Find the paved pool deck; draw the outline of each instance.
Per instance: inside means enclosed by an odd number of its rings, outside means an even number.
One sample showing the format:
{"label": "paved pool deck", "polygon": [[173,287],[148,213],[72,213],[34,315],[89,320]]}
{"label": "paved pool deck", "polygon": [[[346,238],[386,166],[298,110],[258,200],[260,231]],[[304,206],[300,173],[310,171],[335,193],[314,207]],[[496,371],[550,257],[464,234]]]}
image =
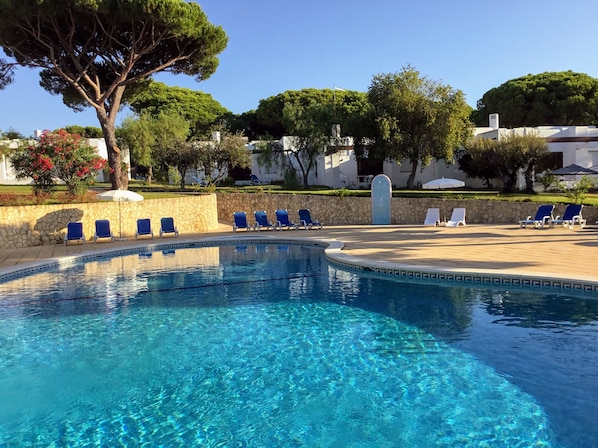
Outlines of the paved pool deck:
{"label": "paved pool deck", "polygon": [[[530,228],[521,228],[517,225],[469,225],[456,228],[436,227],[425,227],[420,225],[360,226],[326,226],[321,230],[297,230],[250,232],[240,231],[233,234],[231,223],[221,222],[218,231],[198,234],[183,234],[176,238],[177,242],[195,241],[207,238],[260,236],[331,240],[343,243],[342,254],[354,260],[361,259],[365,262],[391,267],[412,266],[420,268],[429,267],[456,271],[547,277],[594,282],[598,283],[598,226],[571,229],[562,227],[538,229]],[[124,248],[151,243],[151,240],[137,240],[133,238],[122,241],[64,245],[58,244],[11,250],[0,250],[0,273],[22,266],[52,259],[95,251]],[[156,238],[153,242],[165,242],[166,238],[162,239]]]}

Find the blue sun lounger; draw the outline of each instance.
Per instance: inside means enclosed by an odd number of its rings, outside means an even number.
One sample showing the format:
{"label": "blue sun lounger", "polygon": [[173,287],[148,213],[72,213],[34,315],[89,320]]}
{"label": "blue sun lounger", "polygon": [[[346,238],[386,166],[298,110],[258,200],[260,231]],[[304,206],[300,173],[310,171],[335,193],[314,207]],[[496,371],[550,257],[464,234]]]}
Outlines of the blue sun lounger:
{"label": "blue sun lounger", "polygon": [[233,217],[233,232],[237,232],[237,229],[247,229],[245,230],[250,231],[253,229],[251,225],[248,224],[247,219],[246,212],[242,211],[238,212],[234,212]]}
{"label": "blue sun lounger", "polygon": [[277,222],[274,230],[279,230],[281,231],[285,228],[290,229],[297,230],[297,226],[294,222],[289,219],[288,210],[284,209],[280,209],[275,211]]}
{"label": "blue sun lounger", "polygon": [[572,229],[577,221],[581,228],[585,228],[586,220],[582,216],[581,212],[582,212],[583,205],[579,204],[568,204],[562,216],[558,216],[554,219],[550,220],[550,227],[553,227],[558,224],[562,224],[563,227],[567,226]]}
{"label": "blue sun lounger", "polygon": [[274,227],[272,223],[268,221],[267,215],[266,211],[255,211],[254,214],[256,223],[255,224],[255,228],[258,232],[262,230],[263,229],[274,230]]}
{"label": "blue sun lounger", "polygon": [[541,205],[538,209],[533,219],[531,215],[525,219],[519,221],[521,228],[524,228],[528,225],[532,225],[536,228],[543,228],[545,224],[549,223],[553,218],[552,214],[554,209],[554,205]]}
{"label": "blue sun lounger", "polygon": [[299,226],[303,226],[304,230],[308,230],[316,227],[322,230],[323,224],[314,218],[313,220],[309,209],[298,209],[299,221]]}
{"label": "blue sun lounger", "polygon": [[179,233],[178,229],[175,227],[174,223],[174,219],[171,217],[165,217],[161,219],[160,237],[163,237],[163,235],[168,234],[174,234],[174,236],[178,237]]}
{"label": "blue sun lounger", "polygon": [[67,232],[64,237],[64,245],[66,246],[69,241],[82,241],[83,244],[85,244],[85,237],[83,231],[83,227],[81,222],[69,222],[67,225]]}
{"label": "blue sun lounger", "polygon": [[137,240],[140,236],[151,236],[152,240],[154,237],[153,231],[151,226],[151,222],[150,218],[145,218],[141,219],[137,219],[137,228],[135,236]]}
{"label": "blue sun lounger", "polygon": [[105,219],[103,220],[96,220],[95,223],[94,244],[95,242],[96,244],[98,239],[110,239],[110,241],[114,241],[114,237],[110,227],[110,221]]}

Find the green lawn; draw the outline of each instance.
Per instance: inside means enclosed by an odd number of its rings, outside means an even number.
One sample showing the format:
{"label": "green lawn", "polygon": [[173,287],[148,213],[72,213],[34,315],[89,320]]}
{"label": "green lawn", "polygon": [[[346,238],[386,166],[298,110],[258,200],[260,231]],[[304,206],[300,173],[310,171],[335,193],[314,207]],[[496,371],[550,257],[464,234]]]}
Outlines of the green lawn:
{"label": "green lawn", "polygon": [[[520,193],[506,194],[495,191],[462,189],[446,191],[424,190],[400,190],[393,190],[393,197],[421,198],[442,197],[449,199],[461,199],[494,200],[520,202],[551,203],[555,204],[572,202],[562,193],[538,193],[533,195]],[[312,187],[308,189],[285,189],[278,185],[263,185],[261,186],[226,187],[218,187],[215,192],[268,193],[306,194],[319,195],[370,197],[370,190],[329,189],[318,187]],[[0,185],[0,205],[23,205],[41,203],[59,203],[63,201],[66,190],[64,186],[57,187],[57,194],[52,198],[48,198],[41,201],[33,197],[31,186],[15,185]],[[141,194],[147,199],[170,197],[176,197],[182,194],[198,194],[213,191],[208,188],[189,186],[182,192],[178,186],[160,183],[146,185],[140,182],[132,181],[129,186],[130,189]],[[70,202],[85,201],[93,201],[96,190],[107,190],[111,188],[109,183],[97,184],[84,196]],[[598,206],[598,193],[592,192],[587,194],[583,204],[585,205]],[[18,199],[7,199],[15,195]]]}

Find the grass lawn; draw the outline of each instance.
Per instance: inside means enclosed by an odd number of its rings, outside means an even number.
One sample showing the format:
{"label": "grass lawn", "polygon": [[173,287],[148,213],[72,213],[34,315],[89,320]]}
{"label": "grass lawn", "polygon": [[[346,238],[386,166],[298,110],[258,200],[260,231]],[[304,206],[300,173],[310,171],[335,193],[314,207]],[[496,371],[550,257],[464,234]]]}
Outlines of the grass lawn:
{"label": "grass lawn", "polygon": [[[530,194],[518,193],[506,194],[495,191],[459,189],[442,191],[436,190],[407,190],[397,189],[392,192],[393,197],[419,198],[442,197],[453,199],[495,200],[504,201],[558,204],[571,202],[564,193],[557,193],[553,192]],[[0,205],[24,205],[87,202],[96,202],[95,195],[100,191],[108,190],[112,187],[107,183],[95,184],[86,194],[72,198],[66,197],[66,187],[58,186],[55,194],[50,197],[38,198],[33,195],[31,186],[25,185],[0,185]],[[314,186],[308,189],[285,189],[278,185],[262,185],[260,186],[225,187],[216,187],[215,192],[221,192],[289,194],[300,194],[366,197],[370,197],[370,190],[328,189]],[[141,194],[147,199],[174,197],[184,194],[199,194],[214,191],[208,188],[193,186],[189,186],[183,191],[176,185],[157,183],[146,185],[140,182],[132,181],[129,185],[129,189]],[[586,194],[583,205],[598,206],[598,193],[593,192]]]}

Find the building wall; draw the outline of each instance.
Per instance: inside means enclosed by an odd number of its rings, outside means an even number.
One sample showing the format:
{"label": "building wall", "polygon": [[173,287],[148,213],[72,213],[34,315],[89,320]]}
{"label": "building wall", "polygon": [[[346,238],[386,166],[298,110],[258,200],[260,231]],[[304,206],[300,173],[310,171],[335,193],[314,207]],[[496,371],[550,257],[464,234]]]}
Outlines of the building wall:
{"label": "building wall", "polygon": [[[14,171],[7,155],[0,155],[0,184],[13,185],[24,184],[29,183],[29,181],[17,180],[16,177],[16,172]],[[3,140],[0,144],[6,146],[11,149],[17,149],[19,141],[15,140],[7,141],[9,140]]]}
{"label": "building wall", "polygon": [[140,218],[150,218],[155,237],[159,235],[161,217],[174,217],[175,224],[181,234],[199,233],[218,230],[216,194],[202,194],[177,198],[155,199],[138,202],[106,202],[8,207],[0,207],[0,249],[8,249],[62,243],[68,222],[82,221],[84,233],[87,240],[92,240],[95,229],[95,221],[99,219],[109,219],[111,224],[111,230],[117,239],[122,231],[123,238],[134,238],[136,229],[136,220]]}
{"label": "building wall", "polygon": [[[549,152],[559,152],[563,154],[563,166],[577,164],[581,166],[598,168],[598,129],[594,126],[553,126],[523,127],[512,129],[500,128],[498,114],[492,114],[495,121],[489,120],[492,126],[475,128],[473,134],[484,138],[498,139],[510,134],[522,135],[531,134],[546,138]],[[318,158],[316,166],[310,173],[308,180],[310,185],[325,185],[331,188],[370,188],[357,171],[357,164],[353,150],[353,141],[351,137],[343,137],[340,148],[346,147],[334,154],[326,156],[322,155]],[[458,169],[458,164],[434,160],[428,167],[417,166],[415,185],[419,186],[431,180],[443,177],[449,177],[464,181],[469,188],[485,188],[484,180],[469,177]],[[405,188],[412,166],[408,161],[401,164],[385,161],[383,171],[391,180],[395,188]],[[252,173],[257,175],[265,183],[282,180],[283,176],[276,163],[269,170],[259,164],[255,153],[252,158]],[[279,141],[285,149],[290,149],[293,142],[292,137],[284,137]],[[523,175],[517,186],[524,189]],[[248,146],[255,149],[255,143]],[[580,176],[570,180],[579,180]]]}

